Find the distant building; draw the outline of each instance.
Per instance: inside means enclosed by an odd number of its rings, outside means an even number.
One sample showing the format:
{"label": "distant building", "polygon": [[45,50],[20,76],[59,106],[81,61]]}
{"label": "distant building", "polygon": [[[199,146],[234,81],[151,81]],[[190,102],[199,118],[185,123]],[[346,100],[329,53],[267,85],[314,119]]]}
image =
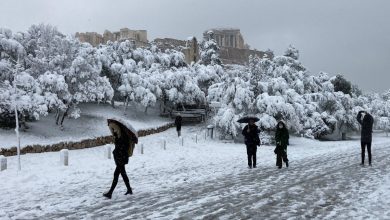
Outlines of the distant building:
{"label": "distant building", "polygon": [[204,31],[203,36],[206,41],[210,38],[215,40],[220,49],[219,53],[222,63],[227,64],[238,64],[242,65],[247,64],[250,56],[257,56],[261,58],[265,56],[272,58],[274,54],[261,51],[249,49],[249,46],[245,42],[243,37],[239,29],[227,28],[224,29],[220,28],[215,28]]}
{"label": "distant building", "polygon": [[[255,50],[251,50],[245,42],[243,37],[239,29],[227,28],[225,29],[217,28],[207,30],[203,33],[203,37],[207,40],[211,37],[215,40],[220,48],[219,52],[222,63],[227,64],[238,64],[243,65],[247,64],[250,56],[267,57],[272,58],[274,54]],[[87,42],[96,47],[100,44],[105,44],[109,41],[122,41],[129,40],[133,42],[135,47],[148,47],[151,45],[147,38],[147,30],[131,30],[127,28],[123,28],[118,31],[112,32],[105,30],[103,34],[92,32],[81,33],[77,32],[75,36],[82,42]],[[185,56],[186,63],[190,64],[193,62],[197,62],[200,58],[199,44],[195,37],[191,37],[186,40],[181,40],[170,38],[157,38],[151,42],[164,52],[167,49],[174,49],[182,52]]]}
{"label": "distant building", "polygon": [[127,28],[123,28],[116,32],[111,32],[107,30],[104,31],[103,35],[100,34],[95,32],[91,32],[81,33],[77,32],[75,36],[77,38],[82,42],[87,42],[96,47],[100,44],[106,44],[108,40],[109,41],[121,41],[130,40],[134,41],[136,46],[139,47],[148,46],[147,31],[145,30],[131,30]]}
{"label": "distant building", "polygon": [[183,40],[179,40],[170,38],[156,38],[152,43],[156,45],[157,47],[163,51],[167,50],[168,49],[174,49],[180,51],[185,55],[185,59],[187,64],[191,64],[192,62],[196,62],[198,61],[200,56],[199,52],[199,48],[197,40],[195,37],[189,37],[187,41]]}
{"label": "distant building", "polygon": [[216,41],[219,47],[226,47],[242,49],[249,49],[247,45],[245,45],[244,39],[239,29],[228,28],[224,29],[218,28],[213,28],[215,29],[210,29],[205,31],[203,34],[204,39],[206,39],[209,37],[209,33],[212,32],[213,39]]}

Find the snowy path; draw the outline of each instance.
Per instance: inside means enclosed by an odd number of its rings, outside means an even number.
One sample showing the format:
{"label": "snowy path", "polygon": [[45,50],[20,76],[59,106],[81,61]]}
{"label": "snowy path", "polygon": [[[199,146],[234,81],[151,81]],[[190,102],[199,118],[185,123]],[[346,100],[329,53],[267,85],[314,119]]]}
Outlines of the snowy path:
{"label": "snowy path", "polygon": [[[322,155],[308,160],[286,170],[279,171],[274,168],[266,168],[262,167],[232,176],[228,175],[218,179],[201,183],[185,185],[174,189],[164,190],[157,193],[143,193],[135,196],[128,200],[95,206],[84,209],[76,210],[72,213],[65,213],[69,217],[88,216],[92,218],[109,217],[114,213],[117,218],[131,217],[135,219],[184,217],[193,218],[205,218],[228,217],[232,219],[256,217],[261,218],[281,218],[294,217],[311,219],[315,217],[322,219],[326,218],[333,219],[345,214],[347,218],[349,213],[343,213],[343,207],[350,205],[357,193],[366,193],[360,189],[370,190],[378,179],[390,172],[390,152],[386,148],[378,149],[377,153],[387,153],[375,158],[375,168],[361,168],[354,154],[344,152],[340,155]],[[64,214],[45,216],[52,219],[64,216]],[[390,216],[383,216],[383,218],[390,218]]]}
{"label": "snowy path", "polygon": [[[376,189],[390,182],[390,140],[385,138],[377,138],[374,145],[374,160],[373,167],[359,167],[360,155],[357,141],[339,142],[316,142],[298,138],[292,140],[293,144],[289,147],[290,168],[280,170],[276,169],[272,147],[260,147],[258,153],[259,167],[249,171],[245,166],[245,151],[242,146],[234,144],[223,144],[216,142],[203,142],[198,145],[188,143],[188,147],[172,146],[169,152],[162,152],[157,146],[149,155],[135,157],[129,172],[135,194],[129,197],[123,196],[124,188],[121,180],[112,200],[104,200],[100,193],[108,188],[112,177],[113,166],[103,168],[89,160],[92,165],[80,168],[76,171],[60,169],[72,177],[52,181],[63,181],[64,187],[44,190],[43,195],[39,191],[57,184],[42,182],[47,185],[28,186],[38,191],[29,196],[19,196],[11,190],[16,190],[15,186],[9,186],[4,190],[11,194],[5,203],[9,206],[2,214],[0,210],[0,218],[7,216],[12,219],[17,218],[29,218],[52,219],[56,218],[119,219],[123,218],[136,219],[162,219],[185,218],[190,219],[203,218],[244,219],[248,218],[269,219],[301,218],[340,219],[365,217],[390,219],[390,212],[384,213],[390,206],[390,200],[383,199],[380,207],[375,206],[367,207],[378,194],[385,194],[387,188]],[[144,143],[153,142],[156,146],[160,138],[174,135],[173,128],[163,134],[145,138]],[[81,159],[85,157],[84,153],[92,154],[90,150],[79,151]],[[40,180],[28,180],[34,183],[40,184]],[[193,133],[193,129],[186,129],[187,134]],[[113,161],[105,161],[104,165],[110,165]],[[35,178],[39,179],[40,174],[34,174]],[[52,171],[59,170],[55,166]]]}

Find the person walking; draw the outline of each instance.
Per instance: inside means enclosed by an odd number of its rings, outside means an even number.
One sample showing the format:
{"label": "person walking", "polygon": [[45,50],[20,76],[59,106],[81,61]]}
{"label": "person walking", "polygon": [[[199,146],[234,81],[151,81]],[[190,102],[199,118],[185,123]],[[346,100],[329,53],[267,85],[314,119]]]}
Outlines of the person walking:
{"label": "person walking", "polygon": [[245,142],[247,151],[248,163],[248,167],[249,169],[254,168],[256,168],[257,163],[256,162],[257,157],[256,159],[257,148],[260,144],[259,134],[260,132],[258,128],[253,119],[250,119],[248,125],[246,125],[242,131],[242,133],[245,138]]}
{"label": "person walking", "polygon": [[108,192],[103,194],[104,197],[111,199],[114,190],[118,182],[119,175],[121,175],[128,191],[124,195],[133,194],[132,189],[130,186],[130,182],[125,169],[125,165],[128,164],[129,158],[129,148],[132,147],[131,154],[134,147],[134,143],[129,136],[120,125],[114,122],[109,122],[109,127],[112,134],[114,138],[114,142],[115,148],[113,151],[113,155],[116,166],[116,168],[114,172],[114,176],[111,187]]}
{"label": "person walking", "polygon": [[276,167],[277,165],[280,170],[282,167],[282,162],[283,160],[288,168],[289,164],[289,161],[287,157],[287,145],[289,145],[289,133],[285,123],[283,121],[279,121],[276,128],[275,138],[276,146],[274,152],[277,156],[276,157]]}
{"label": "person walking", "polygon": [[372,164],[371,146],[372,140],[372,132],[374,120],[373,118],[368,112],[364,111],[359,111],[357,117],[357,121],[360,123],[361,127],[361,165],[364,166],[365,158],[365,149],[367,148],[369,163],[370,167]]}
{"label": "person walking", "polygon": [[178,135],[179,138],[181,136],[181,134],[182,118],[180,113],[179,112],[175,119],[175,124]]}

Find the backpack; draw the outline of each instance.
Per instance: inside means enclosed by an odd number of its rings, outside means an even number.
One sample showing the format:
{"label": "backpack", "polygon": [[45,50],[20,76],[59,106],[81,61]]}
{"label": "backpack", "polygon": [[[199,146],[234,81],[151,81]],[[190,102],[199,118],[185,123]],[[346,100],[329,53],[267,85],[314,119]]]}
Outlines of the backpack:
{"label": "backpack", "polygon": [[133,154],[134,149],[135,147],[135,143],[134,142],[130,142],[129,145],[128,151],[128,155],[130,158]]}

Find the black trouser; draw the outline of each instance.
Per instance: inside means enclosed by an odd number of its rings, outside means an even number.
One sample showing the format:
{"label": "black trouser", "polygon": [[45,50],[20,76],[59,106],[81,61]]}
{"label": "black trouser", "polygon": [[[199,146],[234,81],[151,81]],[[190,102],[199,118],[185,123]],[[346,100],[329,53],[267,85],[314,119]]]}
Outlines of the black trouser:
{"label": "black trouser", "polygon": [[372,161],[371,148],[371,142],[361,142],[361,158],[362,164],[364,164],[365,158],[365,148],[367,147],[368,156],[369,162],[370,165]]}
{"label": "black trouser", "polygon": [[128,190],[130,189],[130,186],[129,179],[126,173],[125,166],[126,165],[117,165],[117,166],[114,172],[114,177],[111,188],[110,188],[109,192],[112,193],[114,190],[118,182],[119,175],[121,175],[123,179]]}
{"label": "black trouser", "polygon": [[256,167],[256,158],[257,146],[254,144],[249,144],[251,145],[246,145],[247,149],[248,162],[248,166],[251,167]]}
{"label": "black trouser", "polygon": [[277,157],[276,166],[281,167],[282,167],[282,162],[283,160],[286,164],[288,162],[287,153],[283,148],[281,148],[277,150]]}

